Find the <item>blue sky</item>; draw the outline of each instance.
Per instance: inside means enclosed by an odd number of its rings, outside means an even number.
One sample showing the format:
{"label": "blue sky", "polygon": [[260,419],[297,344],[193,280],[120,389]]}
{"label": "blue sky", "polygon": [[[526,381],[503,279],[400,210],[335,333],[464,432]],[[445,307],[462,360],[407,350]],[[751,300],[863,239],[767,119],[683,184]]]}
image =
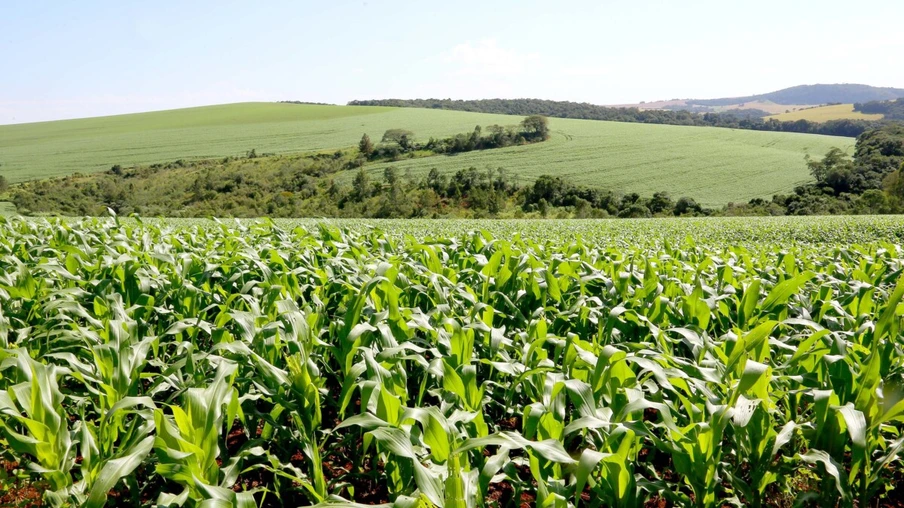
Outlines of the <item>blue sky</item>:
{"label": "blue sky", "polygon": [[59,1],[0,2],[0,124],[80,117],[244,101],[300,100],[341,103],[358,98],[450,98],[531,97],[613,104],[676,98],[706,98],[760,93],[798,84],[851,82],[904,87],[904,4],[901,0],[665,1],[467,1],[343,0],[242,2],[223,0],[133,2]]}

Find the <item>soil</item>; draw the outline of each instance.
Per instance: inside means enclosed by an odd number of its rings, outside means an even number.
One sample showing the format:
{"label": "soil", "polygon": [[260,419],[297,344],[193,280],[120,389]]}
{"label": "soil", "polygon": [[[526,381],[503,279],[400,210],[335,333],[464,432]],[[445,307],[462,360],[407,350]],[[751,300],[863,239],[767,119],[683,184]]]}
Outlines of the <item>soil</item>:
{"label": "soil", "polygon": [[42,493],[48,487],[41,483],[35,483],[28,481],[21,481],[12,476],[13,471],[20,468],[19,462],[10,461],[0,461],[0,467],[3,471],[3,476],[0,480],[0,506],[14,508],[29,508],[42,506]]}

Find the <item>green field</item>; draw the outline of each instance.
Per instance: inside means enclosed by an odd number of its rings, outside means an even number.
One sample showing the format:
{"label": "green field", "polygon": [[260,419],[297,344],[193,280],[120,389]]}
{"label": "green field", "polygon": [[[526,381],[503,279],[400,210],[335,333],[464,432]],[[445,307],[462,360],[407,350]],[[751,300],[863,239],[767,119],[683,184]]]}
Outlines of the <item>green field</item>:
{"label": "green field", "polygon": [[[100,118],[8,126],[0,126],[0,172],[11,182],[109,169],[113,164],[128,165],[243,154],[253,148],[259,153],[289,153],[354,147],[363,132],[378,140],[386,129],[399,127],[414,131],[420,140],[469,131],[476,126],[517,124],[521,117],[422,109],[250,103]],[[803,155],[820,156],[834,146],[851,151],[854,139],[801,134],[560,119],[550,119],[553,139],[540,144],[396,162],[392,165],[421,176],[434,167],[450,173],[472,166],[482,169],[503,167],[517,179],[526,182],[542,174],[560,175],[582,185],[647,195],[667,189],[673,196],[691,196],[707,207],[790,191],[794,186],[811,180],[803,161]],[[374,165],[371,170],[381,174],[384,166]]]}
{"label": "green field", "polygon": [[0,506],[123,506],[383,508],[678,507],[894,506],[904,493],[904,334],[904,250],[901,246],[904,217],[684,219],[601,221],[280,221],[185,221],[0,219],[0,472]]}
{"label": "green field", "polygon": [[[474,220],[468,219],[229,219],[217,220],[193,218],[189,219],[170,218],[164,219],[147,218],[142,221],[171,231],[194,227],[205,228],[227,226],[248,228],[272,223],[288,231],[297,228],[312,229],[323,226],[359,233],[378,231],[397,237],[409,236],[419,239],[453,237],[479,232],[498,238],[518,238],[539,243],[581,240],[595,244],[650,247],[688,242],[709,246],[734,245],[754,247],[766,244],[785,245],[852,244],[884,242],[904,243],[904,216],[892,215],[868,216],[845,215],[838,216],[717,217],[697,218],[612,219],[501,220],[497,219]],[[120,219],[127,224],[133,219]]]}
{"label": "green field", "polygon": [[766,118],[782,121],[787,121],[806,120],[816,122],[824,122],[832,120],[848,119],[857,120],[882,120],[883,114],[865,114],[860,112],[854,111],[853,104],[838,104],[833,105],[814,107],[772,115]]}
{"label": "green field", "polygon": [[754,198],[770,198],[773,194],[790,192],[794,186],[812,181],[803,160],[804,153],[819,158],[833,145],[851,153],[855,139],[837,137],[715,128],[606,122],[588,120],[550,119],[552,138],[547,142],[523,146],[460,154],[449,157],[436,157],[370,165],[370,170],[377,178],[389,164],[396,167],[403,173],[409,169],[416,176],[423,176],[433,167],[448,173],[473,166],[481,169],[502,167],[518,180],[528,182],[543,174],[560,176],[576,184],[624,192],[635,192],[647,196],[666,190],[673,196],[690,196],[705,206],[717,207],[730,202],[745,202]]}
{"label": "green field", "polygon": [[384,131],[391,128],[404,127],[423,137],[448,135],[473,129],[476,124],[515,123],[519,118],[497,115],[374,107],[354,107],[261,103],[244,103],[117,116],[6,126],[0,126],[0,172],[11,182],[107,170],[114,164],[126,166],[179,160],[242,155],[253,148],[259,153],[290,153],[345,148],[355,145],[365,131],[378,140]]}

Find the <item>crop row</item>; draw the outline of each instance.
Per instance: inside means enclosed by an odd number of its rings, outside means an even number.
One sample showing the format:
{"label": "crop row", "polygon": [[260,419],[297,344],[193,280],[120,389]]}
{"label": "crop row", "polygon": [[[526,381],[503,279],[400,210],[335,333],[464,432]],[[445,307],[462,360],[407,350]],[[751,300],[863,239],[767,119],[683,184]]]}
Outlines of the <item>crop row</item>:
{"label": "crop row", "polygon": [[384,504],[402,507],[547,506],[639,506],[646,502],[691,506],[873,505],[899,495],[904,397],[901,333],[904,253],[897,243],[771,246],[698,245],[690,241],[630,247],[578,238],[540,242],[479,232],[427,238],[315,226],[286,229],[265,223],[171,227],[127,221],[45,222],[15,220],[2,224],[0,243],[0,459],[10,472],[0,478],[0,497],[26,485],[40,491],[48,505],[271,506]]}

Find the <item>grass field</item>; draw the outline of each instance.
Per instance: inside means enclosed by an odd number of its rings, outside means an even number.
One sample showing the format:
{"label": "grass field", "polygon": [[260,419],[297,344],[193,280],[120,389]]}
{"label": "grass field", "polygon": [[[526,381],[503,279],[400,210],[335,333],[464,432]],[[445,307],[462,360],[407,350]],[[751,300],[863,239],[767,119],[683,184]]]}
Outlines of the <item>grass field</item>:
{"label": "grass field", "polygon": [[[521,121],[521,117],[421,109],[250,103],[100,118],[8,126],[0,126],[0,172],[11,182],[109,169],[113,164],[128,165],[243,154],[253,148],[259,153],[288,153],[353,147],[365,132],[377,141],[386,129],[399,127],[414,131],[419,139],[468,131],[476,125],[510,125]],[[850,151],[853,139],[807,135],[707,128],[550,119],[553,138],[542,144],[394,163],[399,167],[423,175],[433,166],[448,172],[470,167],[503,167],[523,182],[542,174],[561,175],[583,185],[647,194],[668,189],[674,196],[689,196],[710,207],[785,192],[810,178],[803,162],[804,153],[819,157],[834,146]],[[374,166],[372,171],[381,172],[383,166]]]}
{"label": "grass field", "polygon": [[63,175],[108,170],[114,163],[126,166],[178,160],[241,155],[253,148],[259,153],[288,153],[353,147],[365,131],[378,140],[385,130],[402,126],[423,137],[448,135],[473,129],[476,124],[513,123],[521,119],[507,116],[469,113],[375,107],[350,107],[265,103],[243,103],[128,115],[19,125],[0,126],[0,173],[12,182]]}
{"label": "grass field", "polygon": [[816,122],[825,122],[831,120],[849,119],[856,120],[879,120],[883,118],[883,114],[866,114],[854,111],[853,104],[838,104],[805,109],[772,115],[767,118],[783,121],[787,121],[806,120]]}
{"label": "grass field", "polygon": [[[904,494],[904,357],[901,353],[904,291],[901,217],[772,218],[546,222],[436,221],[405,235],[405,221],[268,221],[0,220],[0,492],[1,506],[163,506],[468,508],[673,506],[684,508],[827,506],[893,507]],[[738,224],[758,235],[748,246],[738,241]],[[833,238],[804,238],[820,228]]]}
{"label": "grass field", "polygon": [[[503,167],[519,181],[528,182],[543,174],[557,175],[577,184],[650,196],[657,191],[669,191],[673,197],[690,196],[705,206],[720,206],[730,202],[745,202],[753,198],[770,198],[774,193],[788,192],[796,185],[812,181],[803,160],[804,153],[818,158],[834,145],[850,153],[855,141],[850,138],[726,129],[605,122],[587,120],[549,119],[553,137],[545,143],[447,156],[407,160],[369,166],[374,178],[378,178],[386,166],[395,166],[403,173],[409,170],[416,176],[425,175],[433,167],[448,173],[473,166],[479,169]],[[354,174],[345,174],[349,181]]]}

